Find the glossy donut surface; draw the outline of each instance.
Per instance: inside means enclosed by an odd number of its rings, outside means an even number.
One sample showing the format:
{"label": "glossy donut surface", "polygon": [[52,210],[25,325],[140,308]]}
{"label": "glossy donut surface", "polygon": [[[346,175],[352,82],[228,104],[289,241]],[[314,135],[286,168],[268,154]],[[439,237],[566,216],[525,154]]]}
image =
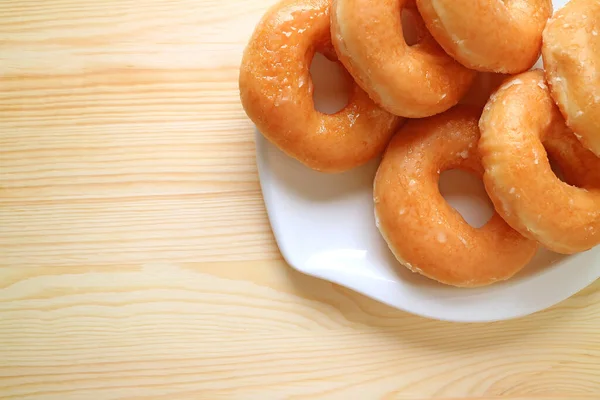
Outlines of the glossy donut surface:
{"label": "glossy donut surface", "polygon": [[[414,0],[334,0],[332,6],[332,40],[340,60],[359,84],[379,104],[392,113],[404,117],[417,118],[429,116],[445,111],[456,104],[468,90],[475,77],[475,72],[466,68],[448,56],[432,37],[424,26],[417,25],[419,39],[417,44],[411,46],[407,44],[403,35],[401,16],[402,10],[407,7],[414,10]],[[421,20],[417,18],[417,23],[423,25]]]}
{"label": "glossy donut surface", "polygon": [[550,85],[552,96],[557,103],[566,120],[567,124],[574,132],[584,146],[600,157],[600,0],[573,0],[552,17],[544,31],[543,57],[546,77]]}
{"label": "glossy donut surface", "polygon": [[330,0],[284,0],[270,9],[257,26],[244,53],[240,70],[239,85],[242,104],[247,114],[264,136],[287,154],[313,169],[326,172],[341,172],[363,164],[380,154],[388,143],[400,119],[375,104],[363,90],[352,81],[348,104],[336,114],[328,115],[314,110],[313,87],[309,69],[315,52],[320,51],[331,59],[335,59],[335,54],[331,45],[330,34]]}
{"label": "glossy donut surface", "polygon": [[[498,211],[511,226],[525,236],[536,240],[549,249],[560,253],[569,254],[588,250],[600,243],[600,160],[578,142],[567,127],[561,114],[552,99],[541,70],[524,73],[508,80],[490,99],[480,120],[481,138],[479,147],[485,171],[484,182],[489,195]],[[578,186],[573,186],[560,180],[551,169],[548,153],[562,169],[565,179]]]}
{"label": "glossy donut surface", "polygon": [[530,69],[539,57],[542,43],[542,32],[546,23],[552,12],[552,0],[416,0],[419,10],[429,30],[447,53],[467,67],[480,71],[507,73],[518,73]]}
{"label": "glossy donut surface", "polygon": [[532,258],[538,247],[537,243],[524,237],[510,227],[496,212],[482,228],[476,228],[468,224],[460,214],[446,202],[440,193],[438,185],[441,172],[452,169],[462,169],[481,177],[483,170],[477,147],[479,136],[478,119],[479,113],[470,107],[458,106],[444,113],[424,119],[410,121],[399,130],[390,143],[377,172],[374,188],[375,213],[379,229],[397,259],[411,270],[443,283],[463,287],[481,286],[508,279],[523,268]]}

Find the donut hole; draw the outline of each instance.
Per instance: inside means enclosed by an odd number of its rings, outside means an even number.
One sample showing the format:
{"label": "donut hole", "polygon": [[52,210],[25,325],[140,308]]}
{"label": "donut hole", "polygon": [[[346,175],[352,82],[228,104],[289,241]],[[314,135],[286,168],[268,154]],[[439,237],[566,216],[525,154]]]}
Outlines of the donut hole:
{"label": "donut hole", "polygon": [[408,9],[404,8],[406,9],[402,9],[401,16],[401,22],[404,40],[408,46],[414,46],[420,41],[422,34],[420,30],[420,25],[423,24],[422,20],[420,16],[416,10]]}
{"label": "donut hole", "polygon": [[483,109],[490,97],[509,75],[497,73],[483,72],[479,72],[465,96],[460,100],[460,104],[468,105]]}
{"label": "donut hole", "polygon": [[494,214],[494,207],[485,190],[482,180],[474,175],[465,171],[455,169],[442,172],[439,182],[439,189],[441,194],[451,207],[460,213],[468,224],[476,228],[481,228],[491,219]]}
{"label": "donut hole", "polygon": [[572,184],[569,182],[567,182],[563,171],[556,160],[549,154],[548,153],[548,158],[550,165],[551,168],[553,172],[559,180],[568,184]]}
{"label": "donut hole", "polygon": [[341,110],[348,104],[350,91],[350,83],[345,70],[339,62],[331,61],[325,57],[322,53],[316,53],[311,63],[310,72],[313,85],[313,98],[315,110],[325,114],[334,114]]}

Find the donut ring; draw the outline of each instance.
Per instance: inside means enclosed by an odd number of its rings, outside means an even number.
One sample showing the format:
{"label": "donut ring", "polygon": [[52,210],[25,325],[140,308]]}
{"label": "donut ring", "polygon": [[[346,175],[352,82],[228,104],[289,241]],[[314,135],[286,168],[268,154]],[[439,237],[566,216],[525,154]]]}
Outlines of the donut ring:
{"label": "donut ring", "polygon": [[[600,159],[581,146],[566,126],[563,118],[552,99],[541,71],[532,71],[517,76],[507,81],[490,99],[480,120],[481,138],[479,146],[485,171],[484,184],[497,210],[511,226],[525,236],[536,240],[549,249],[559,253],[570,254],[587,250],[600,243]],[[544,145],[550,154],[558,163],[567,179],[581,187],[574,187],[558,179],[551,168]]]}
{"label": "donut ring", "polygon": [[550,84],[552,96],[558,105],[569,126],[575,133],[584,146],[600,157],[600,2],[592,0],[573,0],[564,7],[558,11],[548,23],[543,35],[544,41],[542,50],[547,79]]}
{"label": "donut ring", "polygon": [[440,172],[460,168],[481,177],[483,170],[477,148],[479,136],[478,121],[479,114],[472,108],[458,106],[444,113],[430,118],[410,121],[395,135],[387,149],[376,175],[374,189],[375,214],[379,229],[397,259],[411,270],[443,283],[461,287],[477,287],[508,279],[522,269],[536,253],[537,243],[525,238],[507,225],[497,213],[480,229],[472,227],[441,196],[438,186]]}
{"label": "donut ring", "polygon": [[542,31],[553,10],[551,0],[488,0],[484,1],[462,0],[417,0],[417,5],[427,27],[435,38],[448,54],[465,66],[480,71],[508,73],[514,74],[525,71],[532,67],[539,57],[542,44]]}
{"label": "donut ring", "polygon": [[393,134],[399,119],[376,105],[363,90],[353,82],[347,106],[331,116],[314,110],[313,87],[309,69],[315,52],[320,51],[330,59],[335,59],[330,37],[329,0],[284,0],[270,9],[257,26],[244,53],[240,69],[239,84],[242,104],[247,114],[264,136],[287,154],[313,169],[325,172],[341,172],[363,164],[381,154]]}
{"label": "donut ring", "polygon": [[467,69],[447,55],[423,26],[417,26],[419,41],[415,46],[407,46],[402,33],[401,10],[410,5],[409,0],[334,0],[332,6],[332,40],[340,60],[359,84],[377,103],[390,112],[400,116],[414,118],[430,116],[444,111],[457,104],[469,88],[475,76],[475,72]]}

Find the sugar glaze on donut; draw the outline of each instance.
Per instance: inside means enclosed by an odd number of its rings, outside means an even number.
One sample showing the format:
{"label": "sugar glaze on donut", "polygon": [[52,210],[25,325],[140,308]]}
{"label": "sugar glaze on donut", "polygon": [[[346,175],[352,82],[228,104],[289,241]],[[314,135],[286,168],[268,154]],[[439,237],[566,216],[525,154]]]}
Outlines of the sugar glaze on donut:
{"label": "sugar glaze on donut", "polygon": [[[559,253],[570,254],[587,250],[600,244],[600,160],[582,146],[567,127],[561,114],[552,99],[541,70],[524,73],[508,80],[490,99],[480,120],[481,138],[479,146],[485,171],[484,183],[496,209],[511,226],[526,237],[536,240],[549,249]],[[560,180],[551,169],[548,153],[556,160],[568,181],[580,187],[573,186]]]}
{"label": "sugar glaze on donut", "polygon": [[558,11],[548,23],[544,31],[543,57],[547,80],[550,84],[551,93],[566,120],[567,124],[575,133],[584,146],[600,157],[600,0],[572,0],[565,7]]}
{"label": "sugar glaze on donut", "polygon": [[430,32],[447,53],[464,65],[474,70],[514,74],[525,71],[532,67],[539,57],[542,44],[542,32],[547,21],[552,14],[552,0],[417,0],[417,6]]}
{"label": "sugar glaze on donut", "polygon": [[404,117],[417,118],[429,116],[445,111],[456,104],[468,90],[475,77],[475,73],[456,62],[444,52],[424,26],[421,20],[417,18],[418,43],[412,46],[407,45],[402,33],[401,11],[406,7],[414,7],[414,0],[334,0],[332,6],[332,40],[341,61],[363,89],[379,104],[392,113]]}
{"label": "sugar glaze on donut", "polygon": [[533,257],[538,247],[537,243],[524,237],[509,226],[497,213],[482,228],[476,228],[468,224],[460,214],[446,202],[440,193],[438,185],[441,172],[452,169],[462,169],[481,177],[483,169],[477,148],[479,137],[478,120],[479,114],[476,110],[463,106],[458,106],[446,112],[426,119],[411,120],[395,135],[387,149],[376,175],[374,187],[375,214],[379,229],[397,259],[411,270],[443,283],[463,287],[477,287],[508,279],[522,269]]}
{"label": "sugar glaze on donut", "polygon": [[240,68],[239,85],[242,104],[247,114],[264,136],[287,154],[313,169],[325,172],[341,172],[361,165],[381,154],[389,141],[400,119],[376,105],[362,89],[351,80],[351,86],[348,104],[340,111],[330,116],[314,110],[313,87],[309,68],[315,52],[319,51],[331,59],[335,59],[335,54],[331,45],[330,34],[329,0],[284,0],[270,9],[257,26],[245,50]]}

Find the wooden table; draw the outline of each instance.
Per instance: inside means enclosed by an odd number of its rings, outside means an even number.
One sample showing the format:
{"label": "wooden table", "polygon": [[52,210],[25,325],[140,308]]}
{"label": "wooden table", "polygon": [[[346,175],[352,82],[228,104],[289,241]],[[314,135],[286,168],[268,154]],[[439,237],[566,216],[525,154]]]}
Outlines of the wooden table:
{"label": "wooden table", "polygon": [[391,309],[343,288],[295,272],[283,262],[270,231],[258,183],[252,125],[238,102],[237,73],[241,53],[255,23],[273,0],[5,0],[0,3],[0,395],[4,399],[365,399],[485,398],[496,395],[508,399],[600,399],[600,283],[551,309],[517,321],[479,325],[464,325],[430,321]]}

